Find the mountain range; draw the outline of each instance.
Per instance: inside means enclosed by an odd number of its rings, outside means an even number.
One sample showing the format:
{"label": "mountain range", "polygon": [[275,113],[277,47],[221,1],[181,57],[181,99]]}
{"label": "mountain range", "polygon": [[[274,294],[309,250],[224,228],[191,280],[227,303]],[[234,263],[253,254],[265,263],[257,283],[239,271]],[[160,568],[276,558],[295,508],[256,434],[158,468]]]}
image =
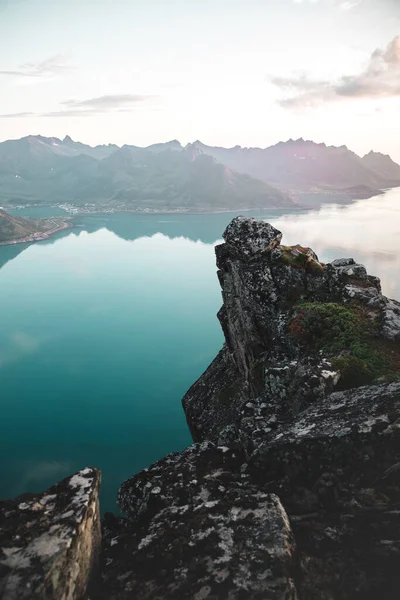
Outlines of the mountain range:
{"label": "mountain range", "polygon": [[289,206],[293,203],[286,194],[246,174],[240,174],[219,163],[211,156],[192,148],[182,148],[178,142],[154,145],[147,148],[126,145],[121,148],[113,146],[98,146],[94,148],[75,142],[68,137],[63,140],[38,136],[29,136],[20,140],[7,141],[0,144],[0,202],[5,206],[38,203],[46,204],[67,203],[77,206],[91,204],[99,208],[159,211],[202,211]]}
{"label": "mountain range", "polygon": [[400,165],[396,164],[389,156],[370,151],[365,157],[360,157],[345,146],[336,147],[299,139],[279,143],[265,149],[235,147],[231,149],[207,146],[198,141],[192,145],[200,151],[210,155],[232,169],[266,181],[284,189],[295,188],[305,190],[314,188],[340,190],[357,186],[367,186],[378,189],[400,185]]}
{"label": "mountain range", "polygon": [[400,185],[400,167],[389,156],[373,152],[361,157],[345,147],[328,146],[301,139],[282,142],[268,148],[227,148],[207,146],[198,141],[184,147],[176,140],[152,145],[144,148],[130,145],[119,146],[111,144],[93,147],[73,140],[67,135],[63,140],[36,135],[0,143],[0,203],[3,207],[32,204],[67,204],[92,210],[111,210],[208,212],[239,209],[289,207],[301,202],[301,193],[312,192],[321,194],[338,193],[348,198],[365,197],[376,194],[381,189]]}

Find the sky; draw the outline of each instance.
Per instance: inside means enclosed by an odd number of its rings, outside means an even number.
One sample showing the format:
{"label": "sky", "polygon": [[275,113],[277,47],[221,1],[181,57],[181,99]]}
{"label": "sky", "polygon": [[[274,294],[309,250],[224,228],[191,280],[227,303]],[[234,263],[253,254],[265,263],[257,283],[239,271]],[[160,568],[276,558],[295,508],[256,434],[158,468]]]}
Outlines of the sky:
{"label": "sky", "polygon": [[334,145],[345,145],[361,155],[373,150],[388,153],[400,163],[400,0],[0,0],[0,140],[19,138],[31,134],[71,138],[93,145],[104,143],[144,145],[176,139],[184,144],[198,139],[209,145],[266,147],[282,140],[302,138]]}

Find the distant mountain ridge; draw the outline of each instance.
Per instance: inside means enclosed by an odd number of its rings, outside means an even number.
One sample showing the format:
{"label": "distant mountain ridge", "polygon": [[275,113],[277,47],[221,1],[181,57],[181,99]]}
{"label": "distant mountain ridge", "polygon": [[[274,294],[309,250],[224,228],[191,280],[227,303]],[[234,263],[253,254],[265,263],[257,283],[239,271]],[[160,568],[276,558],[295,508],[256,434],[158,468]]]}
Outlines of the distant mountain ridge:
{"label": "distant mountain ridge", "polygon": [[66,136],[63,140],[55,137],[48,138],[40,135],[30,135],[17,140],[10,140],[0,143],[0,163],[7,155],[14,156],[30,153],[38,158],[52,155],[63,156],[77,156],[81,154],[85,154],[98,159],[104,158],[119,148],[115,144],[101,145],[94,147],[78,142],[73,141],[70,136]]}
{"label": "distant mountain ridge", "polygon": [[176,140],[143,147],[128,145],[121,147],[112,144],[93,147],[73,140],[68,136],[62,139],[37,135],[0,143],[0,204],[9,205],[64,203],[80,206],[90,204],[99,209],[153,211],[211,211],[293,206],[298,193],[311,191],[316,193],[337,192],[349,197],[366,197],[377,194],[381,189],[400,185],[400,166],[387,155],[375,152],[360,157],[345,146],[337,147],[300,139],[282,142],[264,149],[235,147],[231,148],[208,146],[199,141],[183,146]]}
{"label": "distant mountain ridge", "polygon": [[400,165],[393,161],[390,156],[377,152],[371,151],[362,158],[363,163],[369,168],[373,170],[380,175],[381,178],[386,181],[393,181],[398,182],[400,179]]}
{"label": "distant mountain ridge", "polygon": [[284,189],[296,188],[305,189],[315,188],[340,190],[362,185],[377,189],[396,186],[400,185],[400,166],[387,155],[371,152],[364,157],[360,157],[345,146],[337,147],[300,139],[279,143],[264,149],[258,148],[243,148],[239,146],[228,148],[207,146],[198,141],[194,142],[193,146],[205,153],[212,155],[219,161],[233,169],[263,180]]}

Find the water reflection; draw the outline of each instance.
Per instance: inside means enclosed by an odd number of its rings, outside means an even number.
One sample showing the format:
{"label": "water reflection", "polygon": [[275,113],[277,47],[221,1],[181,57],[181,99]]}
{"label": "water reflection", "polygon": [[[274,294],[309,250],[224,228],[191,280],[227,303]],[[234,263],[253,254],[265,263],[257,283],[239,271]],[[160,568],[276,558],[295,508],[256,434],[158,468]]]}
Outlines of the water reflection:
{"label": "water reflection", "polygon": [[[127,213],[119,214],[85,216],[74,219],[76,227],[75,232],[80,228],[93,233],[104,227],[124,240],[133,240],[143,236],[151,237],[159,232],[172,239],[182,237],[192,241],[200,241],[207,244],[212,244],[221,238],[224,230],[231,219],[242,213],[238,212],[227,213],[199,215],[140,215]],[[283,210],[265,211],[254,213],[243,213],[267,220],[276,219],[289,211]]]}
{"label": "water reflection", "polygon": [[[374,198],[359,201],[349,205],[325,205],[318,210],[309,211],[301,210],[273,210],[244,213],[270,222],[284,233],[284,243],[289,244],[301,243],[312,247],[323,261],[328,261],[345,256],[351,256],[365,265],[370,273],[381,277],[384,291],[389,296],[400,297],[400,189],[396,188]],[[151,237],[160,233],[172,239],[180,238],[212,244],[221,239],[222,233],[229,221],[239,213],[228,213],[201,215],[143,215],[129,213],[79,216],[73,219],[74,229],[61,232],[56,236],[40,243],[40,245],[53,244],[61,239],[72,235],[77,237],[84,231],[92,235],[101,230],[107,230],[124,240],[131,241],[145,237]],[[0,249],[0,268],[29,246],[25,245],[4,247]]]}
{"label": "water reflection", "polygon": [[15,258],[29,246],[29,244],[18,244],[5,246],[0,247],[0,270],[7,263]]}
{"label": "water reflection", "polygon": [[357,202],[348,206],[327,206],[318,211],[305,214],[285,215],[270,221],[284,233],[284,242],[288,244],[302,243],[312,247],[322,261],[328,261],[341,257],[350,256],[366,266],[368,272],[381,278],[384,293],[389,296],[399,298],[400,294],[400,189],[389,190],[385,195]]}
{"label": "water reflection", "polygon": [[[370,273],[381,277],[385,294],[400,297],[400,190],[396,188],[374,198],[359,201],[349,205],[326,205],[316,211],[267,211],[251,213],[252,216],[269,221],[284,233],[284,243],[290,244],[299,243],[306,244],[314,249],[323,261],[328,261],[345,256],[351,256],[365,265]],[[221,238],[222,233],[228,223],[238,213],[224,213],[209,215],[144,215],[126,214],[92,215],[77,217],[73,234],[77,235],[81,229],[92,233],[104,228],[125,240],[133,240],[143,236],[151,237],[157,233],[161,233],[170,238],[182,237],[195,241],[199,240],[207,244],[212,244]],[[71,235],[71,231],[61,232],[60,237]],[[51,239],[43,243],[54,243],[54,239]]]}

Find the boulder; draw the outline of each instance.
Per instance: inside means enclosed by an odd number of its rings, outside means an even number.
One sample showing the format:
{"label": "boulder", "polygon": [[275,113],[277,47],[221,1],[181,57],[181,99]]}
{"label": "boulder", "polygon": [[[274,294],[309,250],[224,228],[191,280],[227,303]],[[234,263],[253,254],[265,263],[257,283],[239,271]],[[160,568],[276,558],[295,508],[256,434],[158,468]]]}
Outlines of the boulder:
{"label": "boulder", "polygon": [[243,258],[249,258],[261,252],[269,251],[276,247],[280,242],[282,237],[282,233],[266,222],[246,217],[240,216],[233,219],[224,232],[223,237],[226,243],[237,251]]}
{"label": "boulder", "polygon": [[100,473],[97,469],[86,468],[40,494],[25,494],[12,500],[0,502],[0,599],[8,600],[82,600],[86,597],[98,564],[101,538],[99,504]]}
{"label": "boulder", "polygon": [[104,524],[104,543],[102,565],[102,589],[104,596],[110,600],[121,600],[133,598],[137,600],[215,600],[219,599],[244,600],[295,600],[297,596],[294,579],[296,568],[295,544],[287,516],[277,496],[263,492],[252,486],[247,475],[241,472],[241,458],[227,448],[205,443],[192,446],[180,454],[172,454],[123,484],[119,494],[119,505],[129,517],[128,521],[107,515]]}

